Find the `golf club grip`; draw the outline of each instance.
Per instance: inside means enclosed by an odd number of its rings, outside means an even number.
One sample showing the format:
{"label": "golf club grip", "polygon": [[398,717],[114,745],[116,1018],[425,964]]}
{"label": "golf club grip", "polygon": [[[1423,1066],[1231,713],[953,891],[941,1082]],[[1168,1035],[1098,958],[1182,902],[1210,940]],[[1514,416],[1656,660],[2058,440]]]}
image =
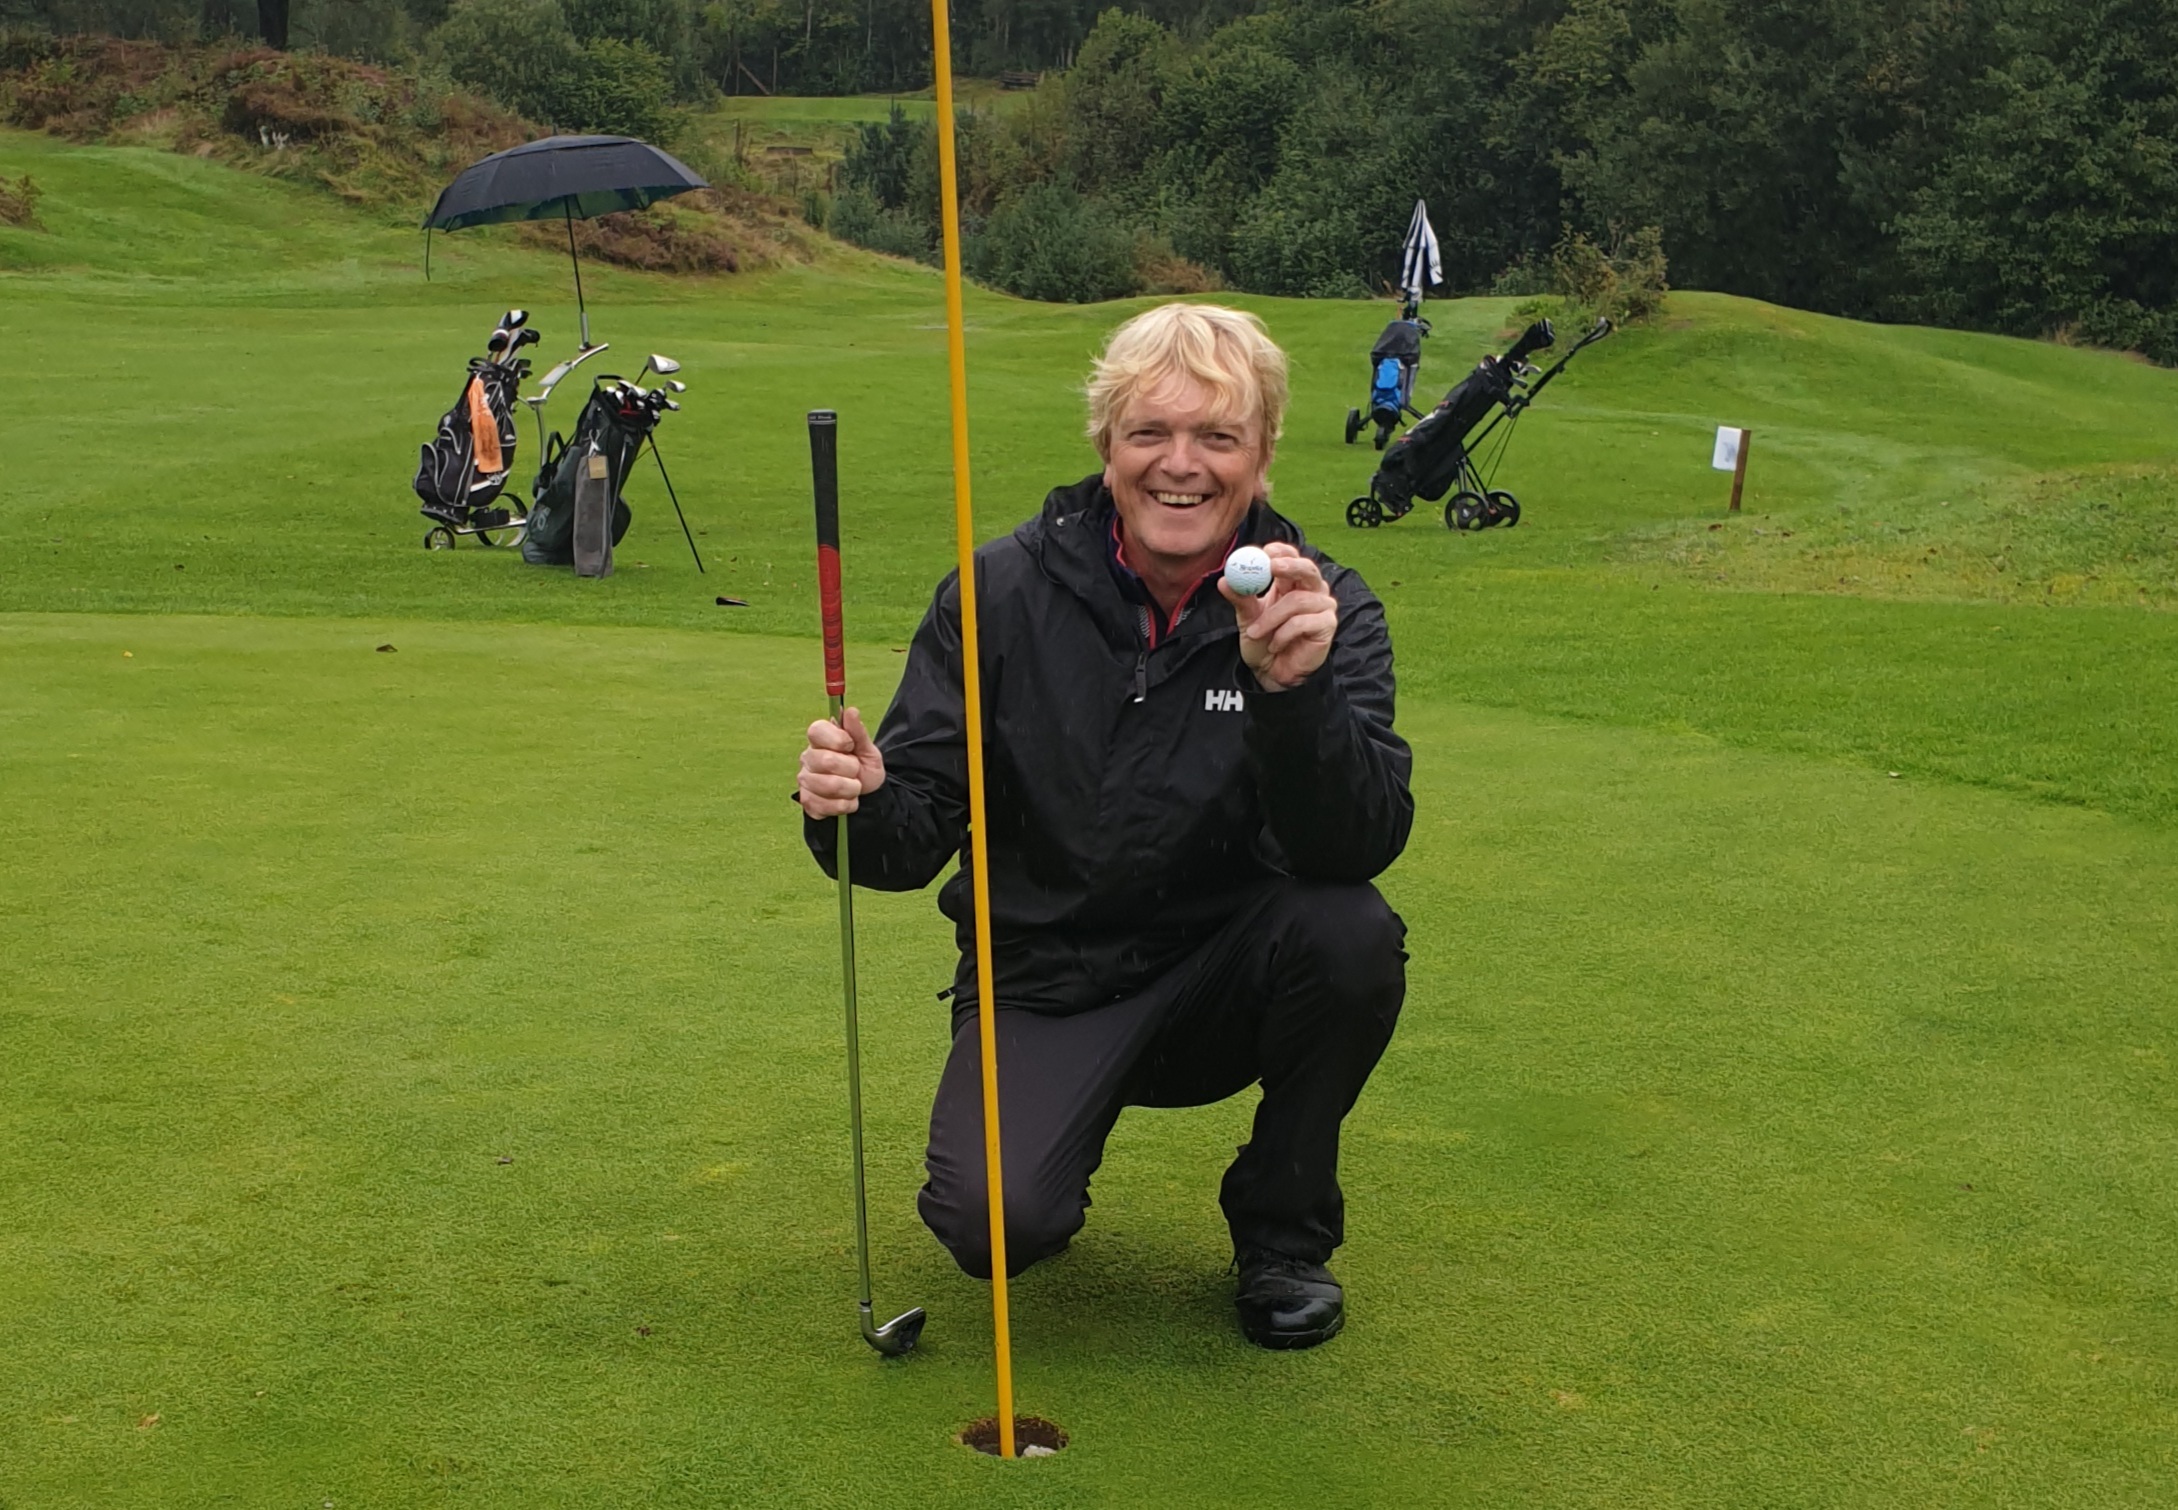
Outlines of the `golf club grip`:
{"label": "golf club grip", "polygon": [[827,694],[833,697],[845,695],[844,648],[841,594],[840,543],[838,520],[837,415],[832,410],[816,410],[807,414],[812,460],[820,596]]}

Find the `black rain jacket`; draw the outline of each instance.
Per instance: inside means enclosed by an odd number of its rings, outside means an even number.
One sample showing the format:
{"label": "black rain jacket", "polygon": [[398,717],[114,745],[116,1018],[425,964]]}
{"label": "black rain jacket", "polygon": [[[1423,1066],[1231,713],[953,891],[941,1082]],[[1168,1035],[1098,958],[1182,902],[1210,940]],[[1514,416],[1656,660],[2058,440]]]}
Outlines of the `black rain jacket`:
{"label": "black rain jacket", "polygon": [[[1392,650],[1382,606],[1359,576],[1308,547],[1295,526],[1259,501],[1243,519],[1241,543],[1290,542],[1318,562],[1339,604],[1340,622],[1327,664],[1297,688],[1264,694],[1240,658],[1234,609],[1211,589],[1150,649],[1149,611],[1124,596],[1107,554],[1114,504],[1097,475],[1049,495],[1040,515],[977,551],[996,1001],[1058,1015],[1114,1002],[1136,992],[1217,930],[1268,877],[1358,882],[1374,878],[1401,853],[1412,826],[1411,751],[1395,732]],[[850,819],[854,883],[892,892],[924,887],[956,856],[961,866],[939,895],[962,951],[955,990],[972,990],[975,967],[957,574],[948,574],[915,636],[897,693],[877,733],[887,778]],[[805,819],[805,840],[823,868],[836,877],[835,821]]]}

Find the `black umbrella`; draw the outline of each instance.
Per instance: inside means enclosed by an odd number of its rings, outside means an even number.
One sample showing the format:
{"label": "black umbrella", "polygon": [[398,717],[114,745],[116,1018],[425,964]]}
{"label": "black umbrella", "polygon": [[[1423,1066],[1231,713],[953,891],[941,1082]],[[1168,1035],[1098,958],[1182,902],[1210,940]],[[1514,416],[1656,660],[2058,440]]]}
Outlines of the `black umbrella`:
{"label": "black umbrella", "polygon": [[466,169],[441,193],[423,228],[453,230],[480,224],[559,217],[566,220],[577,295],[583,348],[591,346],[571,220],[638,208],[709,184],[672,156],[640,140],[621,136],[552,136],[488,156]]}

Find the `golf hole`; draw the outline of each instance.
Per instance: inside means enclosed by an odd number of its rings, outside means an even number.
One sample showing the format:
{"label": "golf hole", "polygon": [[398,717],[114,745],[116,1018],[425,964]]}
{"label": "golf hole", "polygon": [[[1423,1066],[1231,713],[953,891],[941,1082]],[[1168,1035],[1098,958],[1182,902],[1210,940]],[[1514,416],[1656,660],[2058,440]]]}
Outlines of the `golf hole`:
{"label": "golf hole", "polygon": [[[1051,1456],[1068,1445],[1068,1434],[1053,1422],[1035,1416],[1016,1416],[1015,1421],[1016,1455],[1021,1458]],[[987,1455],[998,1456],[1000,1451],[998,1422],[995,1417],[985,1417],[974,1422],[958,1433],[957,1441]]]}

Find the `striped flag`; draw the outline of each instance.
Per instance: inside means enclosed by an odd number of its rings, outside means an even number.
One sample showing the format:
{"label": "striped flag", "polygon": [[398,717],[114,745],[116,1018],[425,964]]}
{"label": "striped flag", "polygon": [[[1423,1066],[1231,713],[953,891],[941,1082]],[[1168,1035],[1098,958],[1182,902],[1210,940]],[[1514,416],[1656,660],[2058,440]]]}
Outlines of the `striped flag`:
{"label": "striped flag", "polygon": [[1404,243],[1401,276],[1401,290],[1408,298],[1418,303],[1423,297],[1425,286],[1442,285],[1442,274],[1439,244],[1428,217],[1425,200],[1417,199]]}

